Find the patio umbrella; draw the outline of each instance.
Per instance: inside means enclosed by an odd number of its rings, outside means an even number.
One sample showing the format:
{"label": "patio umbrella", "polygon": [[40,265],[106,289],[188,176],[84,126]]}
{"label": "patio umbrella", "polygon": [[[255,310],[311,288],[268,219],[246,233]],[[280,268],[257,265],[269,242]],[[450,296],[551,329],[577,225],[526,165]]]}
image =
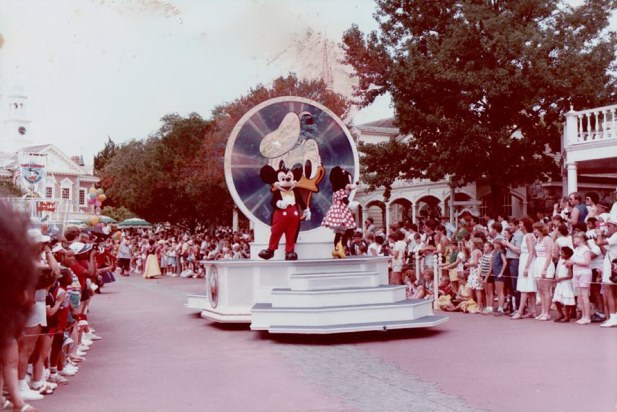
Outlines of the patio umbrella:
{"label": "patio umbrella", "polygon": [[117,220],[114,219],[108,216],[101,215],[99,218],[100,218],[100,222],[104,223],[113,224],[118,223]]}
{"label": "patio umbrella", "polygon": [[84,226],[88,223],[82,220],[72,219],[70,221],[69,219],[66,223],[67,226],[77,226],[79,227]]}
{"label": "patio umbrella", "polygon": [[137,218],[131,218],[123,221],[118,224],[120,225],[118,226],[127,228],[131,227],[134,228],[145,227],[149,227],[152,225],[151,224],[143,219]]}

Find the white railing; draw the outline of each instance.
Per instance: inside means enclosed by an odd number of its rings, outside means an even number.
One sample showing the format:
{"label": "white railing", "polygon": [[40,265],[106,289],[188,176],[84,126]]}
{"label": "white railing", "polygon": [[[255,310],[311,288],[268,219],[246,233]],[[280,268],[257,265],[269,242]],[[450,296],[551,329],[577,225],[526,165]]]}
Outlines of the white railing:
{"label": "white railing", "polygon": [[617,141],[617,119],[616,115],[617,109],[617,105],[613,105],[581,111],[576,111],[572,110],[566,114],[565,145],[576,145],[594,142],[611,141]]}

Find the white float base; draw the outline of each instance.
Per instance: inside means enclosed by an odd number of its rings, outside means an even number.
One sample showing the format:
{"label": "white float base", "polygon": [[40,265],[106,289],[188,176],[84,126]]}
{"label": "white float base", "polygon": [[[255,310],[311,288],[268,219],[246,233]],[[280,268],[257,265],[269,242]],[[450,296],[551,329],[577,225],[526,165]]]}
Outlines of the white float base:
{"label": "white float base", "polygon": [[425,327],[435,326],[446,321],[448,316],[434,315],[431,300],[405,300],[405,286],[388,286],[388,257],[350,257],[345,259],[301,259],[296,261],[272,260],[232,260],[214,261],[210,264],[216,268],[218,284],[215,298],[199,295],[189,295],[187,307],[202,309],[201,316],[216,322],[236,323],[241,322],[251,323],[252,330],[267,330],[273,333],[287,333],[320,334]]}

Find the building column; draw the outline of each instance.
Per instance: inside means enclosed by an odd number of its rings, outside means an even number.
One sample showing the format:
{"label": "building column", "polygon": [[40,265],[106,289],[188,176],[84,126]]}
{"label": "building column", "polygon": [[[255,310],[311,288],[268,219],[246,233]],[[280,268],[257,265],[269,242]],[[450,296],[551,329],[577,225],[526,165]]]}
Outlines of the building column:
{"label": "building column", "polygon": [[454,204],[455,198],[455,190],[454,186],[450,186],[450,198],[449,209],[450,218],[449,220],[452,225],[455,225],[455,208]]}
{"label": "building column", "polygon": [[232,227],[234,232],[237,232],[239,229],[239,220],[237,207],[234,206],[233,208],[232,215]]}
{"label": "building column", "polygon": [[411,200],[412,214],[412,223],[417,224],[416,219],[416,203],[412,201]]}
{"label": "building column", "polygon": [[386,236],[390,235],[389,234],[390,220],[390,205],[389,203],[385,203],[385,224]]}
{"label": "building column", "polygon": [[565,195],[578,191],[577,174],[577,166],[575,162],[572,162],[567,164],[567,185],[568,193]]}

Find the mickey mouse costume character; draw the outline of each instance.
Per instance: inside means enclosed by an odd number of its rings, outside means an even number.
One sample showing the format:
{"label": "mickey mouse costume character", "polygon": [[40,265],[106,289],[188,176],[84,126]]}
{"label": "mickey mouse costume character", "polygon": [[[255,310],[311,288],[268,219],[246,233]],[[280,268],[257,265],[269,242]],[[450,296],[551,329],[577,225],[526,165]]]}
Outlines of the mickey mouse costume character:
{"label": "mickey mouse costume character", "polygon": [[326,214],[322,222],[322,226],[330,228],[335,232],[333,257],[343,258],[346,256],[344,247],[353,233],[357,226],[354,218],[349,207],[349,195],[357,186],[353,181],[351,174],[339,166],[336,166],[331,170],[329,178],[332,185],[333,200],[332,205]]}
{"label": "mickey mouse costume character", "polygon": [[298,256],[295,252],[295,245],[299,233],[301,218],[310,220],[311,212],[307,207],[297,185],[302,173],[302,167],[299,165],[290,170],[281,163],[278,171],[268,164],[262,168],[259,175],[265,183],[272,184],[272,193],[271,204],[274,209],[271,225],[271,233],[268,248],[259,252],[259,257],[266,260],[274,257],[274,252],[278,247],[281,236],[285,234],[286,241],[285,248],[285,260],[297,260]]}

